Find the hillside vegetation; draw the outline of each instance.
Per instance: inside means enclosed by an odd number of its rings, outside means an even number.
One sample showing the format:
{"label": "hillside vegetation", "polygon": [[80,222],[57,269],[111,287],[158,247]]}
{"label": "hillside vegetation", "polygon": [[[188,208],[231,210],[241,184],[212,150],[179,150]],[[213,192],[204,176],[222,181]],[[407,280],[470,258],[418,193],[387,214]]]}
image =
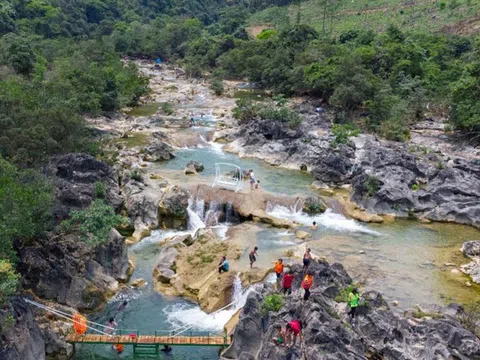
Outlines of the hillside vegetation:
{"label": "hillside vegetation", "polygon": [[[9,283],[5,288],[11,293],[17,281],[9,264],[15,262],[15,248],[53,228],[50,210],[52,187],[37,171],[52,155],[68,152],[102,152],[84,121],[84,115],[107,115],[126,106],[133,106],[148,90],[148,80],[140,76],[135,66],[122,60],[125,56],[156,58],[178,63],[193,77],[212,76],[212,89],[219,94],[223,91],[222,78],[247,79],[282,96],[307,95],[334,110],[336,126],[358,127],[393,140],[403,141],[409,138],[409,126],[433,111],[450,117],[450,126],[477,143],[480,137],[480,40],[475,36],[480,3],[472,0],[406,1],[354,1],[228,0],[7,0],[0,3],[0,178],[0,199],[5,206],[0,207],[0,254]],[[242,109],[254,109],[253,114],[275,118],[296,128],[302,120],[286,108],[261,109],[244,102],[237,110],[240,116],[246,116]],[[261,25],[252,32],[251,24]]]}
{"label": "hillside vegetation", "polygon": [[417,31],[453,33],[461,35],[480,34],[480,2],[472,0],[345,0],[338,1],[330,0],[305,0],[287,7],[271,7],[253,14],[248,21],[250,25],[285,25],[289,22],[295,22],[300,15],[301,23],[308,24],[319,31],[326,31],[337,35],[348,30],[359,29],[378,31],[385,31],[390,24],[409,31]]}

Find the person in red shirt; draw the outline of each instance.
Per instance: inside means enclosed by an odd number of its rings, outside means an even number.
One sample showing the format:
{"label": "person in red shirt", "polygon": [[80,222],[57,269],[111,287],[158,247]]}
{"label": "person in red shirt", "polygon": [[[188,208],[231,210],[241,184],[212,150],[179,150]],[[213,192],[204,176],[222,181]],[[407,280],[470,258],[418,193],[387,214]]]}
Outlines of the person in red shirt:
{"label": "person in red shirt", "polygon": [[291,270],[286,274],[284,275],[283,280],[282,286],[283,290],[283,293],[286,294],[288,293],[290,295],[292,291],[292,283],[294,279],[294,274],[292,270]]}
{"label": "person in red shirt", "polygon": [[305,276],[302,282],[302,287],[305,291],[304,298],[305,301],[309,299],[310,293],[310,289],[313,283],[313,274],[310,272],[308,272]]}
{"label": "person in red shirt", "polygon": [[299,334],[301,338],[302,337],[301,330],[302,332],[302,327],[299,321],[295,320],[291,320],[293,321],[288,322],[286,326],[286,336],[287,338],[286,345],[289,346],[290,340],[293,335],[293,339],[290,346],[295,346],[297,337]]}

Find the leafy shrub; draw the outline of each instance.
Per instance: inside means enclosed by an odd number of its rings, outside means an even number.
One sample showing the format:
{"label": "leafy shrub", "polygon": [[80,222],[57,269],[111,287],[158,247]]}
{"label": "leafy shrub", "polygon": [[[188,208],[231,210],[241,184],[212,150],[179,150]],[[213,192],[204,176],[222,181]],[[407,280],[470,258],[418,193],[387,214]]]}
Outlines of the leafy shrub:
{"label": "leafy shrub", "polygon": [[94,184],[94,186],[95,198],[100,199],[105,199],[106,195],[106,187],[104,182],[99,181]]}
{"label": "leafy shrub", "polygon": [[102,245],[108,242],[108,235],[111,229],[120,226],[126,225],[129,222],[125,218],[119,215],[115,214],[113,208],[100,199],[96,199],[91,203],[89,207],[83,210],[75,211],[71,214],[71,218],[62,222],[60,226],[60,230],[67,232],[77,232],[81,235],[81,239],[88,244],[92,246]]}
{"label": "leafy shrub", "polygon": [[136,181],[139,182],[143,182],[143,176],[140,170],[136,169],[135,169],[129,173],[131,179]]}
{"label": "leafy shrub", "polygon": [[262,313],[265,315],[269,313],[270,312],[276,312],[280,310],[283,306],[284,305],[284,301],[283,297],[277,294],[273,294],[271,295],[267,295],[264,300],[262,308]]}
{"label": "leafy shrub", "polygon": [[174,113],[174,109],[172,105],[170,103],[166,102],[161,104],[160,108],[163,114],[168,115],[172,115]]}
{"label": "leafy shrub", "polygon": [[365,192],[366,192],[367,196],[371,197],[375,195],[377,195],[376,194],[380,188],[381,184],[380,180],[376,177],[371,175],[367,175],[362,184]]}
{"label": "leafy shrub", "polygon": [[214,79],[210,85],[210,88],[213,92],[214,90],[215,95],[220,96],[223,94],[224,90],[223,81],[219,79]]}
{"label": "leafy shrub", "polygon": [[360,131],[355,125],[351,124],[334,124],[332,128],[332,132],[334,136],[334,138],[331,143],[332,147],[336,147],[340,144],[344,144],[348,143],[350,137],[358,136],[360,133]]}
{"label": "leafy shrub", "polygon": [[0,305],[3,305],[9,297],[15,293],[18,287],[20,278],[18,274],[15,271],[13,267],[10,262],[5,259],[0,259]]}
{"label": "leafy shrub", "polygon": [[334,301],[339,302],[348,302],[348,298],[349,294],[353,291],[353,289],[357,287],[355,283],[354,285],[353,283],[340,290],[340,293],[334,299]]}
{"label": "leafy shrub", "polygon": [[412,184],[411,186],[411,190],[416,191],[420,189],[419,185],[417,184]]}

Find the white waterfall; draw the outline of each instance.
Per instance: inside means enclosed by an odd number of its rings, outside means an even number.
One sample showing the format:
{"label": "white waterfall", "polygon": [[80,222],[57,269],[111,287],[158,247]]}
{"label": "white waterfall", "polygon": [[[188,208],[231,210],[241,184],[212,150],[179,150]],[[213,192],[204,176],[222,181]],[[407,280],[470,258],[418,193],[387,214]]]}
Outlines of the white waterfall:
{"label": "white waterfall", "polygon": [[351,219],[347,219],[344,215],[338,213],[334,213],[331,209],[327,209],[324,213],[315,215],[310,215],[303,212],[302,207],[297,200],[297,202],[294,206],[288,207],[276,204],[270,203],[267,204],[267,213],[275,218],[284,219],[298,223],[305,226],[311,226],[314,220],[321,227],[343,232],[357,232],[375,235],[379,235],[381,234]]}
{"label": "white waterfall", "polygon": [[204,200],[200,198],[195,201],[193,198],[190,198],[187,210],[187,217],[188,215],[187,222],[188,230],[194,232],[201,228],[205,228],[206,226],[203,220],[204,218],[204,206],[205,208]]}

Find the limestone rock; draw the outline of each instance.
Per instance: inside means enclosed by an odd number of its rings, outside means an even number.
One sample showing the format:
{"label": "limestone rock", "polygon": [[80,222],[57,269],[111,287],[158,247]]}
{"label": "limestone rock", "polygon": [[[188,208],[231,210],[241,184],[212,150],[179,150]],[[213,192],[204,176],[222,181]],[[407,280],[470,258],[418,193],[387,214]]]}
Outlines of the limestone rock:
{"label": "limestone rock", "polygon": [[310,237],[311,237],[311,234],[305,231],[301,230],[297,230],[295,233],[296,238],[300,239],[301,240],[305,240]]}
{"label": "limestone rock", "polygon": [[186,168],[192,168],[198,173],[203,172],[204,170],[204,166],[201,162],[193,161],[189,161],[186,166]]}
{"label": "limestone rock", "polygon": [[160,142],[153,145],[146,147],[143,152],[144,153],[143,158],[144,161],[155,162],[164,161],[169,160],[175,157],[173,153],[173,149],[167,144],[162,142]]}
{"label": "limestone rock", "polygon": [[[354,329],[344,323],[345,307],[340,307],[328,294],[332,294],[332,287],[343,288],[352,281],[340,265],[330,265],[324,262],[313,261],[311,265],[314,275],[314,285],[310,299],[299,306],[299,297],[294,295],[286,297],[284,306],[277,312],[271,312],[266,315],[262,310],[265,296],[276,292],[275,288],[269,284],[256,288],[249,294],[233,334],[231,346],[222,353],[221,359],[303,359],[302,348],[306,358],[315,360],[366,359],[380,359],[384,358],[402,360],[430,360],[455,358],[464,359],[480,359],[480,340],[475,335],[463,328],[453,315],[443,318],[425,318],[420,321],[400,316],[391,311],[379,292],[372,291],[362,294],[366,305],[359,306],[357,313],[357,322]],[[284,325],[295,318],[303,324],[303,344],[289,349],[276,346],[271,340],[275,335],[277,325]],[[294,288],[300,284],[302,271],[301,265],[297,264],[292,266],[295,276]]]}
{"label": "limestone rock", "polygon": [[34,319],[32,311],[22,298],[18,297],[13,299],[4,307],[0,309],[0,323],[7,323],[7,317],[14,320],[12,325],[7,329],[2,331],[2,338],[0,342],[0,359],[5,360],[44,360],[46,355],[45,342],[41,331]]}
{"label": "limestone rock", "polygon": [[159,224],[166,227],[171,228],[185,227],[187,218],[187,213],[189,194],[186,190],[176,186],[172,186],[166,190],[161,198],[158,206]]}
{"label": "limestone rock", "polygon": [[44,172],[53,182],[55,189],[55,193],[53,213],[56,220],[60,221],[67,218],[71,210],[78,210],[86,208],[97,196],[95,188],[97,183],[103,183],[105,187],[105,199],[116,211],[120,211],[123,201],[121,196],[117,177],[113,169],[103,162],[96,160],[93,156],[85,154],[68,154],[54,157],[53,157],[45,167]]}
{"label": "limestone rock", "polygon": [[315,214],[322,213],[326,211],[327,207],[323,201],[320,198],[316,197],[309,197],[304,200],[303,205],[303,212],[307,213],[308,214]]}
{"label": "limestone rock", "polygon": [[128,277],[128,264],[127,249],[124,238],[115,230],[111,230],[107,244],[94,248],[88,247],[77,235],[57,235],[51,234],[45,239],[38,239],[33,243],[22,248],[19,252],[20,261],[19,270],[22,275],[23,284],[26,288],[30,288],[38,296],[80,309],[94,309],[101,305],[108,297],[113,295],[118,288],[118,281],[125,281]]}

